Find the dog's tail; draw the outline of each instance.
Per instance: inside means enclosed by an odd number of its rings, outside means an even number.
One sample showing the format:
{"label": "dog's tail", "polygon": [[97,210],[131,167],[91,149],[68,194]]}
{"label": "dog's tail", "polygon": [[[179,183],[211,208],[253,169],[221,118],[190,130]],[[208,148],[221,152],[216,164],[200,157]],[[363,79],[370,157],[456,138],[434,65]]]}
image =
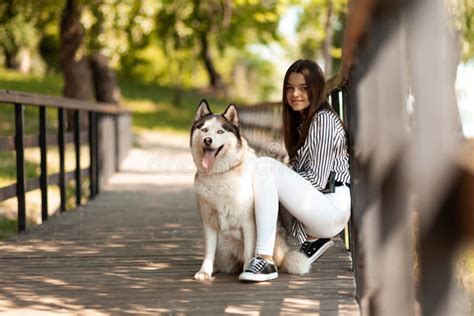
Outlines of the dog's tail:
{"label": "dog's tail", "polygon": [[310,272],[311,264],[308,257],[302,253],[295,250],[291,250],[286,253],[284,257],[281,265],[281,269],[285,272],[292,274],[302,275]]}

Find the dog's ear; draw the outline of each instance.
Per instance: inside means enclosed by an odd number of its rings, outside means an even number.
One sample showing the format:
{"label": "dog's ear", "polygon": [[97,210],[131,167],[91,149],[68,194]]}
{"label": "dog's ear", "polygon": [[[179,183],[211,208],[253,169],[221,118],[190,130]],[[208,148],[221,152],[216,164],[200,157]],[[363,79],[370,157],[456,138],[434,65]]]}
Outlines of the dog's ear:
{"label": "dog's ear", "polygon": [[209,105],[206,99],[202,99],[200,103],[195,117],[195,121],[196,121],[207,115],[213,114],[210,109]]}
{"label": "dog's ear", "polygon": [[239,121],[236,106],[233,104],[229,104],[224,113],[222,114],[224,118],[226,118],[229,122],[233,124],[234,126],[239,127]]}

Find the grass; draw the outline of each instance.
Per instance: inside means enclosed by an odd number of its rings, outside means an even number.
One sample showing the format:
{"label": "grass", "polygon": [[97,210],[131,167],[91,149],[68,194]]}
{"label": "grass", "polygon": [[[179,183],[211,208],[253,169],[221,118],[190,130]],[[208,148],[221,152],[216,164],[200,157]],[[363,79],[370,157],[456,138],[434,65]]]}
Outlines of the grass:
{"label": "grass", "polygon": [[[0,240],[8,237],[17,232],[17,225],[17,202],[16,197],[0,202]],[[4,152],[0,154],[0,188],[7,186],[16,182],[16,164],[14,152]],[[27,228],[41,223],[41,200],[40,189],[29,191],[26,195],[27,211]],[[39,148],[26,148],[25,153],[26,179],[38,178],[40,174],[40,152]],[[58,186],[52,185],[48,187],[48,213],[51,215],[55,214],[60,205]],[[57,146],[52,146],[48,148],[47,156],[48,162],[48,174],[59,173],[59,155]],[[65,150],[65,170],[68,172],[75,170],[75,156],[74,149],[72,144],[67,144]],[[67,185],[66,195],[67,199],[66,205],[67,209],[71,209],[75,207],[75,186],[74,181],[69,181]],[[87,146],[81,146],[81,167],[87,167],[89,164],[89,150]],[[87,178],[82,182],[83,190],[83,203],[87,203],[89,189],[88,186],[89,182]]]}
{"label": "grass", "polygon": [[10,237],[15,235],[17,232],[17,221],[15,220],[0,217],[0,240],[2,240]]}
{"label": "grass", "polygon": [[[4,152],[0,154],[0,188],[16,182],[16,158],[14,152]],[[40,173],[40,152],[39,148],[27,148],[25,151],[25,164],[26,178],[29,179],[39,177]],[[47,153],[47,160],[48,162],[47,167],[49,175],[59,172],[59,152],[57,146],[49,146]],[[67,144],[65,148],[65,171],[67,172],[75,170],[75,156],[73,144]],[[85,146],[81,146],[81,167],[83,168],[89,165],[89,147],[84,145]]]}
{"label": "grass", "polygon": [[[161,86],[124,79],[119,79],[118,83],[122,94],[121,105],[132,111],[133,127],[134,133],[149,130],[158,130],[188,133],[192,123],[199,101],[205,97],[215,112],[220,112],[228,105],[223,100],[201,92],[195,89],[178,90],[171,87]],[[55,74],[44,77],[32,75],[26,75],[0,68],[0,90],[11,90],[59,96],[62,94],[63,81],[60,75]],[[0,156],[0,188],[16,182],[16,165],[14,152],[2,152]],[[0,222],[0,234],[16,231],[16,198],[0,202],[0,217],[6,213],[11,214]],[[0,136],[14,136],[14,105],[0,103]],[[26,179],[37,178],[40,174],[39,149],[25,149]],[[39,127],[38,108],[33,106],[25,106],[25,134],[30,135],[38,134]],[[38,211],[40,206],[37,202],[39,190],[27,193],[27,200],[28,210],[27,219],[30,226],[38,222]],[[48,151],[48,174],[58,173],[58,158],[57,147],[51,145]],[[57,111],[52,109],[47,111],[49,132],[57,132]],[[74,155],[71,145],[67,145],[66,152],[66,172],[75,169]],[[56,186],[50,186],[49,190],[53,200],[58,200],[56,196],[58,191]],[[86,156],[81,160],[82,166],[88,166],[87,148],[81,150]],[[70,185],[67,196],[72,197],[75,189]],[[69,197],[68,202],[69,207],[74,207],[73,200]]]}
{"label": "grass", "polygon": [[[200,99],[206,98],[215,112],[222,112],[228,104],[222,98],[218,98],[195,89],[180,89],[124,79],[119,79],[118,83],[122,94],[122,106],[132,111],[133,125],[134,131],[151,130],[166,130],[184,133],[189,131]],[[63,81],[59,75],[53,75],[43,78],[35,76],[27,76],[0,68],[0,89],[14,90],[60,96],[62,91]],[[0,136],[12,135],[14,131],[14,110],[12,104],[0,104]],[[38,129],[38,110],[34,107],[25,107],[26,134],[34,134]],[[52,126],[56,126],[57,116],[56,111],[48,111],[49,123],[49,129],[54,130]]]}
{"label": "grass", "polygon": [[206,98],[215,112],[222,112],[228,104],[221,99],[201,93],[197,90],[179,90],[171,88],[123,80],[119,82],[123,98],[123,106],[129,109],[133,112],[133,126],[136,131],[145,130],[168,130],[180,132],[188,132],[191,126],[199,103],[201,99]]}

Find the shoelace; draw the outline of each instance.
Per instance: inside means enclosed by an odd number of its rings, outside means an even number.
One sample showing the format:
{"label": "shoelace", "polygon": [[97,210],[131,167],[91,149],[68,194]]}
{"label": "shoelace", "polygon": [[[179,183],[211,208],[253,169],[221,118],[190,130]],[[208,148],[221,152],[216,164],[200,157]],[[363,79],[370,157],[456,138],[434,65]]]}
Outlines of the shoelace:
{"label": "shoelace", "polygon": [[265,261],[267,260],[257,258],[253,258],[253,259],[249,266],[247,270],[253,273],[256,273],[263,269],[267,262]]}
{"label": "shoelace", "polygon": [[303,243],[301,249],[303,252],[307,252],[308,248],[310,244],[311,243],[307,241]]}

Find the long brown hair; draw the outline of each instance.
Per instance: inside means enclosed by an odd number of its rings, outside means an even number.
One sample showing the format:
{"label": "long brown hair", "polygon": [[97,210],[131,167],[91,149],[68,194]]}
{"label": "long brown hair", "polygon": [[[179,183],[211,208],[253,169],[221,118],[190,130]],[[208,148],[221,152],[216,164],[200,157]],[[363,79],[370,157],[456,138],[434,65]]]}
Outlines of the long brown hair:
{"label": "long brown hair", "polygon": [[[298,150],[304,143],[306,139],[313,116],[320,110],[325,109],[332,111],[331,107],[326,99],[325,92],[325,79],[322,70],[314,61],[301,59],[294,62],[288,69],[285,75],[283,83],[283,96],[282,101],[283,107],[282,111],[284,139],[286,149],[289,155],[290,160],[294,158]],[[302,113],[293,111],[288,102],[286,95],[286,87],[291,73],[300,73],[304,76],[306,84],[308,88],[308,93],[309,105]],[[298,130],[298,126],[302,123],[301,136]]]}

